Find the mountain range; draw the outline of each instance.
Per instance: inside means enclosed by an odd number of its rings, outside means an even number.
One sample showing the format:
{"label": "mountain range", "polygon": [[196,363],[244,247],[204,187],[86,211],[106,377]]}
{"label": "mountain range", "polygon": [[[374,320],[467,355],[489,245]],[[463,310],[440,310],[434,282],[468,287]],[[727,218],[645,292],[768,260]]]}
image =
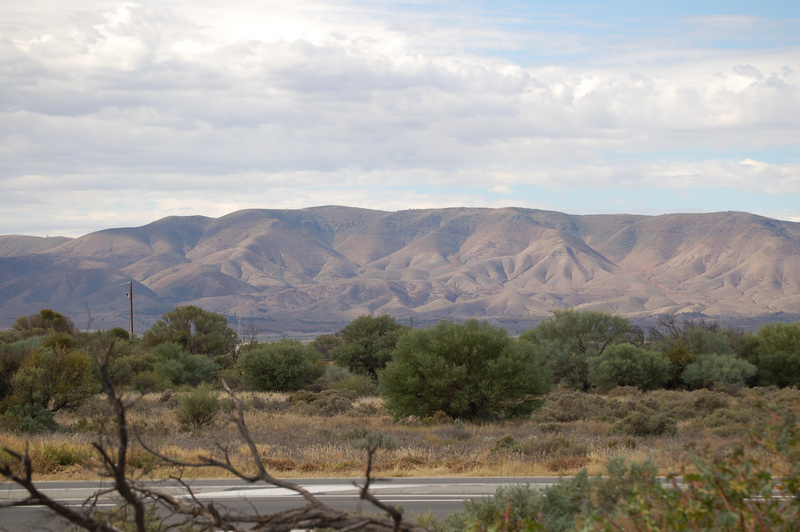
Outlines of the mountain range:
{"label": "mountain range", "polygon": [[16,317],[48,308],[70,315],[77,325],[95,328],[128,327],[127,283],[132,282],[136,333],[141,333],[164,312],[178,305],[191,304],[227,315],[233,324],[254,323],[262,330],[287,333],[335,327],[367,312],[423,321],[482,318],[523,328],[564,307],[607,311],[643,321],[665,314],[706,317],[747,323],[800,318],[800,224],[739,212],[701,214],[633,215],[577,215],[518,208],[450,208],[390,212],[344,207],[328,206],[296,210],[251,209],[213,218],[200,216],[168,217],[141,227],[107,229],[76,238],[0,235],[0,327],[10,327]]}

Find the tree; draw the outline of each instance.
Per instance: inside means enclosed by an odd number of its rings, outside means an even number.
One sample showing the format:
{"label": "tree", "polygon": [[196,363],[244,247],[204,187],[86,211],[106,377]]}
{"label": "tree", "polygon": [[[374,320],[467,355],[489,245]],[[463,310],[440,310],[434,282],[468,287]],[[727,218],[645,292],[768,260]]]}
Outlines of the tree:
{"label": "tree", "polygon": [[155,373],[168,380],[174,385],[188,384],[194,386],[215,379],[219,373],[219,365],[205,355],[191,353],[178,344],[167,342],[154,347],[151,352],[157,359],[152,369]]}
{"label": "tree", "polygon": [[757,335],[758,343],[755,352],[754,362],[758,368],[758,381],[760,385],[775,385],[783,387],[800,385],[800,323],[787,324],[783,323],[771,323],[760,328]]}
{"label": "tree", "polygon": [[243,373],[243,382],[248,388],[259,391],[277,391],[286,392],[299,390],[321,376],[323,369],[323,364],[318,353],[314,348],[304,345],[297,341],[284,339],[278,342],[258,344],[244,347],[239,360],[239,366]]}
{"label": "tree", "polygon": [[520,335],[520,339],[533,344],[542,355],[554,378],[554,383],[585,390],[590,387],[587,359],[601,355],[606,348],[615,343],[625,342],[631,329],[631,322],[625,318],[597,311],[578,311],[571,309],[555,310],[553,318],[542,322],[533,329],[526,331]]}
{"label": "tree", "polygon": [[36,404],[52,412],[65,408],[74,407],[99,391],[99,384],[94,377],[92,358],[83,351],[58,352],[48,347],[41,347],[26,358],[11,380],[13,392],[11,399],[14,404]]}
{"label": "tree", "polygon": [[712,354],[699,355],[696,361],[687,366],[683,374],[683,380],[690,389],[708,388],[717,383],[744,385],[746,380],[754,376],[758,370],[755,366],[744,360],[731,355]]}
{"label": "tree", "polygon": [[67,316],[61,314],[50,309],[42,309],[39,313],[28,316],[19,316],[11,328],[16,331],[21,335],[25,337],[35,335],[45,334],[50,331],[59,332],[73,332],[75,327],[71,319]]}
{"label": "tree", "polygon": [[327,361],[331,359],[331,353],[342,345],[343,342],[342,337],[332,334],[324,334],[317,337],[309,344],[319,352],[323,359]]}
{"label": "tree", "polygon": [[331,359],[339,365],[346,367],[354,373],[365,374],[377,379],[379,371],[383,369],[392,358],[392,354],[399,337],[407,331],[406,327],[399,323],[391,316],[385,314],[379,316],[363,315],[357,318],[341,330],[342,344],[331,351]]}
{"label": "tree", "polygon": [[473,319],[459,324],[448,321],[441,322],[433,328],[412,330],[399,339],[392,359],[380,375],[380,389],[386,401],[386,408],[396,416],[431,416],[440,410],[452,418],[471,419],[486,417],[510,417],[530,413],[549,387],[547,375],[533,346],[513,340],[504,330]]}
{"label": "tree", "polygon": [[202,354],[212,357],[222,355],[233,355],[237,341],[237,335],[228,325],[228,319],[223,315],[207,311],[195,306],[190,305],[178,307],[173,310],[164,314],[144,335],[145,345],[152,346],[168,342],[173,342],[179,344],[193,354]]}
{"label": "tree", "polygon": [[669,380],[670,361],[660,353],[641,349],[631,344],[617,344],[609,347],[598,357],[588,359],[589,369],[589,378],[592,385],[607,390],[619,386],[634,386],[643,390],[650,390],[662,387]]}

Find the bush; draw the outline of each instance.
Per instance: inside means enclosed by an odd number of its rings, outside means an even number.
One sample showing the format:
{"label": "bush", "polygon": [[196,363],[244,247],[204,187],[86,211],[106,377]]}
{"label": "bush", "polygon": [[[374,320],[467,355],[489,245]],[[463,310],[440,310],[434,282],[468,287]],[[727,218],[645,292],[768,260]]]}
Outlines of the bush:
{"label": "bush", "polygon": [[12,381],[15,374],[22,365],[26,356],[24,352],[10,348],[4,349],[5,345],[0,348],[0,400],[10,395],[13,391]]}
{"label": "bush", "polygon": [[589,371],[589,379],[592,385],[604,390],[608,390],[620,386],[634,386],[643,390],[650,390],[662,387],[669,380],[670,361],[658,352],[648,351],[629,344],[619,344],[610,346],[599,356],[588,359]]}
{"label": "bush", "polygon": [[630,321],[623,317],[595,311],[578,311],[571,309],[555,310],[552,319],[541,322],[536,328],[526,331],[520,335],[520,340],[533,344],[541,354],[551,373],[555,384],[576,389],[586,390],[590,387],[588,363],[589,359],[601,355],[608,346],[626,341],[632,328]]}
{"label": "bush", "polygon": [[640,437],[674,435],[677,433],[677,424],[675,420],[663,413],[643,405],[639,404],[636,409],[630,412],[622,419],[613,425],[609,432],[611,435],[624,435]]}
{"label": "bush", "polygon": [[86,399],[100,390],[100,386],[93,373],[94,362],[88,354],[78,351],[63,353],[57,352],[50,348],[42,347],[27,357],[12,379],[14,404],[36,403],[49,410],[54,412],[62,408],[76,407]]}
{"label": "bush", "polygon": [[154,347],[152,351],[157,360],[153,366],[153,371],[162,376],[176,386],[186,384],[194,386],[215,378],[219,372],[219,366],[211,359],[204,355],[190,353],[180,345],[172,342],[167,342]]}
{"label": "bush", "polygon": [[171,387],[173,383],[163,375],[153,370],[145,371],[134,376],[131,381],[131,384],[134,390],[141,393],[147,393],[163,391]]}
{"label": "bush", "polygon": [[780,352],[768,353],[760,355],[757,360],[758,383],[763,386],[775,385],[781,387],[800,386],[800,350],[790,353],[784,352]]}
{"label": "bush", "polygon": [[556,484],[543,488],[527,485],[500,486],[491,499],[464,501],[465,509],[452,515],[433,529],[439,532],[450,532],[494,530],[499,531],[545,530],[559,532],[581,528],[579,520],[591,515],[603,515],[613,512],[635,493],[656,488],[660,485],[656,477],[657,469],[651,463],[627,465],[620,460],[611,460],[605,476],[589,477],[585,470],[568,479],[562,479]]}
{"label": "bush", "polygon": [[433,328],[412,330],[399,339],[393,358],[380,377],[380,389],[386,401],[386,408],[397,417],[414,415],[420,418],[431,417],[439,410],[452,418],[471,419],[485,417],[509,417],[528,414],[540,403],[540,397],[549,388],[546,370],[542,367],[534,347],[511,339],[504,330],[476,320],[458,324],[448,321],[441,322]]}
{"label": "bush", "polygon": [[688,365],[684,371],[682,379],[690,389],[710,388],[717,383],[726,383],[744,386],[746,380],[754,376],[758,369],[748,362],[730,355],[706,354],[698,356],[696,362]]}
{"label": "bush", "polygon": [[192,354],[200,354],[212,357],[219,355],[227,355],[232,356],[237,342],[237,334],[229,328],[227,319],[224,315],[210,312],[195,306],[189,305],[177,307],[171,311],[164,314],[145,334],[143,338],[145,345],[154,346],[168,342],[177,343]]}
{"label": "bush", "polygon": [[58,332],[70,332],[74,330],[74,324],[69,316],[63,315],[50,309],[43,309],[37,314],[33,314],[29,316],[19,316],[11,328],[23,337],[35,336],[47,333],[51,331]]}
{"label": "bush", "polygon": [[290,340],[283,340],[273,343],[261,343],[244,349],[239,361],[239,367],[243,372],[242,381],[244,385],[250,389],[258,391],[272,391],[289,392],[298,390],[311,383],[322,374],[323,365],[319,353],[314,349],[299,342]]}
{"label": "bush", "polygon": [[331,416],[345,413],[353,408],[353,401],[355,394],[351,392],[332,390],[325,390],[321,392],[312,392],[305,390],[301,390],[290,395],[287,401],[303,414],[306,415]]}
{"label": "bush", "polygon": [[758,384],[763,385],[775,385],[783,387],[800,385],[800,323],[771,323],[760,328],[757,335],[758,343],[752,360],[758,367]]}
{"label": "bush", "polygon": [[325,375],[324,379],[328,387],[334,390],[346,390],[354,392],[359,397],[375,395],[377,392],[377,387],[375,381],[366,375],[351,373],[347,368],[331,365],[325,365]]}
{"label": "bush", "polygon": [[189,392],[182,395],[179,400],[180,406],[176,413],[179,422],[190,426],[196,430],[209,423],[214,419],[221,408],[222,404],[216,392],[207,384],[200,384]]}
{"label": "bush", "polygon": [[[340,331],[342,341],[338,346],[327,351],[330,355],[331,360],[357,374],[363,374],[377,380],[378,374],[392,358],[392,354],[398,340],[408,328],[396,322],[394,318],[385,314],[379,316],[363,315],[358,317]],[[314,345],[322,347],[319,343]]]}
{"label": "bush", "polygon": [[53,412],[49,411],[41,405],[36,403],[25,403],[11,406],[2,417],[2,426],[8,430],[27,433],[36,433],[51,432],[59,430],[59,426],[55,422]]}
{"label": "bush", "polygon": [[531,419],[535,421],[544,421],[567,422],[582,420],[588,420],[607,421],[616,418],[616,413],[620,407],[619,401],[603,397],[595,394],[559,388],[544,396],[543,406],[532,414]]}

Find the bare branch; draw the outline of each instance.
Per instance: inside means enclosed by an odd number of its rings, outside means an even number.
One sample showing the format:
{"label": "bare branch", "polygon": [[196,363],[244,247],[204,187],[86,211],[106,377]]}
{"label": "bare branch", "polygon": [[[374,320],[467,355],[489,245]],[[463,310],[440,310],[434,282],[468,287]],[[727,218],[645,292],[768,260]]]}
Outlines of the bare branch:
{"label": "bare branch", "polygon": [[[236,408],[232,416],[241,437],[247,446],[256,473],[248,474],[233,465],[227,448],[219,446],[223,456],[222,460],[207,456],[199,456],[197,462],[184,462],[164,456],[144,443],[134,428],[129,426],[126,417],[126,404],[118,394],[108,372],[109,358],[113,343],[98,358],[101,385],[114,413],[116,424],[114,439],[103,433],[94,445],[102,460],[106,474],[113,480],[113,489],[133,511],[136,529],[145,532],[146,500],[163,507],[173,516],[185,516],[181,525],[228,530],[235,532],[247,530],[268,530],[272,532],[288,532],[295,529],[332,528],[340,530],[357,530],[369,532],[423,532],[425,529],[403,522],[401,510],[380,501],[369,491],[374,457],[381,442],[373,443],[368,449],[367,468],[364,485],[360,487],[360,497],[389,514],[391,518],[373,515],[365,515],[336,510],[323,503],[307,490],[297,484],[273,477],[265,468],[257,447],[245,423],[243,403],[223,380],[222,384]],[[254,509],[253,513],[232,513],[210,502],[205,504],[196,497],[189,485],[177,478],[188,496],[178,496],[134,482],[128,476],[127,456],[130,430],[144,449],[168,464],[181,467],[201,468],[210,467],[224,470],[247,482],[260,482],[294,491],[306,501],[306,505],[260,516]],[[98,490],[89,500],[93,503],[82,514],[51,499],[37,490],[32,481],[32,465],[27,449],[24,455],[11,450],[6,451],[20,463],[15,472],[8,461],[0,465],[0,474],[28,490],[28,498],[0,506],[18,506],[32,504],[42,504],[84,529],[101,532],[120,532],[117,528],[107,521],[91,517],[98,497],[113,490]]]}
{"label": "bare branch", "polygon": [[[71,522],[87,530],[97,532],[121,532],[119,529],[104,522],[92,518],[90,514],[85,514],[77,511],[52,499],[38,490],[35,486],[32,479],[32,463],[27,448],[23,455],[5,447],[5,451],[20,462],[20,471],[14,472],[7,462],[0,465],[0,474],[27,490],[29,495],[26,499],[3,505],[4,506],[44,505],[57,514],[67,519]],[[21,474],[23,470],[25,475]]]}

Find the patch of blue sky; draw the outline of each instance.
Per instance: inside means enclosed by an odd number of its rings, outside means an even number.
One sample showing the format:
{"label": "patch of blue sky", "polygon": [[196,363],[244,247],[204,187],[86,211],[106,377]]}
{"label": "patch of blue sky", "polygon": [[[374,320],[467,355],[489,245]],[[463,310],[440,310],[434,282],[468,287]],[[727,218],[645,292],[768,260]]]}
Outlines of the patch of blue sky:
{"label": "patch of blue sky", "polygon": [[668,2],[661,0],[615,0],[603,2],[583,0],[566,0],[555,3],[549,0],[522,0],[518,1],[490,2],[485,1],[459,2],[466,6],[491,6],[495,10],[523,12],[537,11],[542,12],[563,12],[587,14],[612,22],[620,17],[670,17],[724,15],[746,15],[770,18],[800,18],[800,3],[788,0],[764,0],[757,2],[750,0],[672,0]]}
{"label": "patch of blue sky", "polygon": [[680,161],[695,162],[712,160],[723,161],[740,162],[747,159],[751,159],[771,164],[786,164],[800,162],[800,147],[788,145],[755,150],[740,149],[724,151],[693,147],[689,147],[679,150],[648,151],[636,152],[607,152],[602,156],[607,160],[617,160]]}
{"label": "patch of blue sky", "polygon": [[[734,2],[730,5],[724,2],[677,2],[642,2],[631,1],[606,3],[567,2],[554,5],[537,2],[506,2],[475,10],[474,16],[485,20],[496,29],[519,37],[486,41],[478,38],[467,50],[473,53],[506,59],[522,66],[532,66],[541,62],[574,63],[593,61],[609,53],[609,47],[622,44],[654,42],[657,48],[668,42],[670,48],[685,49],[698,47],[735,50],[784,46],[800,43],[800,7],[786,4],[786,9],[767,9],[745,2]],[[765,20],[736,21],[727,17],[757,17]],[[539,36],[531,46],[530,36],[535,34]],[[470,6],[484,3],[471,2]]]}

